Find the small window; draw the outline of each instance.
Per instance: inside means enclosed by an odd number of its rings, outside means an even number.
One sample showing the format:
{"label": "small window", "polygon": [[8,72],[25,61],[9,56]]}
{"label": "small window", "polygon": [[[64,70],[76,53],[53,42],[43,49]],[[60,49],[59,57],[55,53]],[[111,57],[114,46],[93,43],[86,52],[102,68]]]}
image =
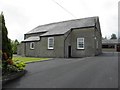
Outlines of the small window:
{"label": "small window", "polygon": [[54,49],[54,37],[49,37],[48,40],[48,49]]}
{"label": "small window", "polygon": [[30,45],[30,49],[34,49],[35,46],[33,41],[32,43],[31,41]]}
{"label": "small window", "polygon": [[84,49],[84,38],[77,38],[77,49]]}

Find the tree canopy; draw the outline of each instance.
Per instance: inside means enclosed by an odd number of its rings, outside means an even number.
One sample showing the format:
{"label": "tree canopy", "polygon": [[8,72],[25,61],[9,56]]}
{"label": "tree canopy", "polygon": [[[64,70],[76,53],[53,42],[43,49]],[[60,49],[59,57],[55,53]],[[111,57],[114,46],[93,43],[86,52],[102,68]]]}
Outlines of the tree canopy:
{"label": "tree canopy", "polygon": [[16,54],[17,52],[17,45],[19,45],[19,43],[17,39],[14,41],[15,40],[11,41],[11,42],[13,54]]}
{"label": "tree canopy", "polygon": [[[2,52],[8,54],[6,55],[10,58],[12,58],[12,52],[11,41],[8,37],[8,33],[7,29],[5,25],[5,21],[3,13],[1,13],[0,18],[0,29],[1,27],[0,31],[2,34]],[[2,59],[4,59],[3,56]]]}
{"label": "tree canopy", "polygon": [[111,37],[111,39],[117,39],[117,38],[116,34],[112,34]]}

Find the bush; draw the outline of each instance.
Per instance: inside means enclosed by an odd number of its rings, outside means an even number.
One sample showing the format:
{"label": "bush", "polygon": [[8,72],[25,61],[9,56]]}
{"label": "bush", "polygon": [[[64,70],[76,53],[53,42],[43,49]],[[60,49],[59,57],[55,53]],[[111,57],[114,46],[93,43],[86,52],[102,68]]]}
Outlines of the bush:
{"label": "bush", "polygon": [[[19,60],[14,61],[10,58],[8,58],[8,59],[3,61],[2,64],[2,75],[13,72],[16,72],[24,70],[25,66],[25,63]],[[5,59],[7,57],[6,55]]]}
{"label": "bush", "polygon": [[26,66],[24,62],[19,60],[15,60],[17,61],[14,61],[13,66],[15,66],[16,67],[18,71],[24,70],[25,66]]}

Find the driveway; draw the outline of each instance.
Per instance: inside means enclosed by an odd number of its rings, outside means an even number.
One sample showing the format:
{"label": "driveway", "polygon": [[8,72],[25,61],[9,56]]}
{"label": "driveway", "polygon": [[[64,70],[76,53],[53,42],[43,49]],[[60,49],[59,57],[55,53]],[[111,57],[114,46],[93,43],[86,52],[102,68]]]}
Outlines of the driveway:
{"label": "driveway", "polygon": [[71,59],[58,58],[48,61],[33,63],[27,64],[26,69],[28,71],[27,74],[19,79],[12,81],[4,86],[4,88],[117,88],[118,86],[118,57],[117,53],[105,53],[101,55],[95,57],[77,58],[69,58]]}

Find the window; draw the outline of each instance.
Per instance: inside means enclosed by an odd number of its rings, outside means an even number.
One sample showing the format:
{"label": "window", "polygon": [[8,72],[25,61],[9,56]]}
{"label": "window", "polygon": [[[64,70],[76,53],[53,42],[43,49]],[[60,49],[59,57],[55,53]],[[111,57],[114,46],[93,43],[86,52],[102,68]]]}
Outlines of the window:
{"label": "window", "polygon": [[35,46],[33,41],[32,43],[31,41],[30,45],[30,49],[34,49],[34,45]]}
{"label": "window", "polygon": [[77,38],[77,49],[84,49],[84,38]]}
{"label": "window", "polygon": [[54,49],[54,37],[49,37],[48,40],[48,49]]}

